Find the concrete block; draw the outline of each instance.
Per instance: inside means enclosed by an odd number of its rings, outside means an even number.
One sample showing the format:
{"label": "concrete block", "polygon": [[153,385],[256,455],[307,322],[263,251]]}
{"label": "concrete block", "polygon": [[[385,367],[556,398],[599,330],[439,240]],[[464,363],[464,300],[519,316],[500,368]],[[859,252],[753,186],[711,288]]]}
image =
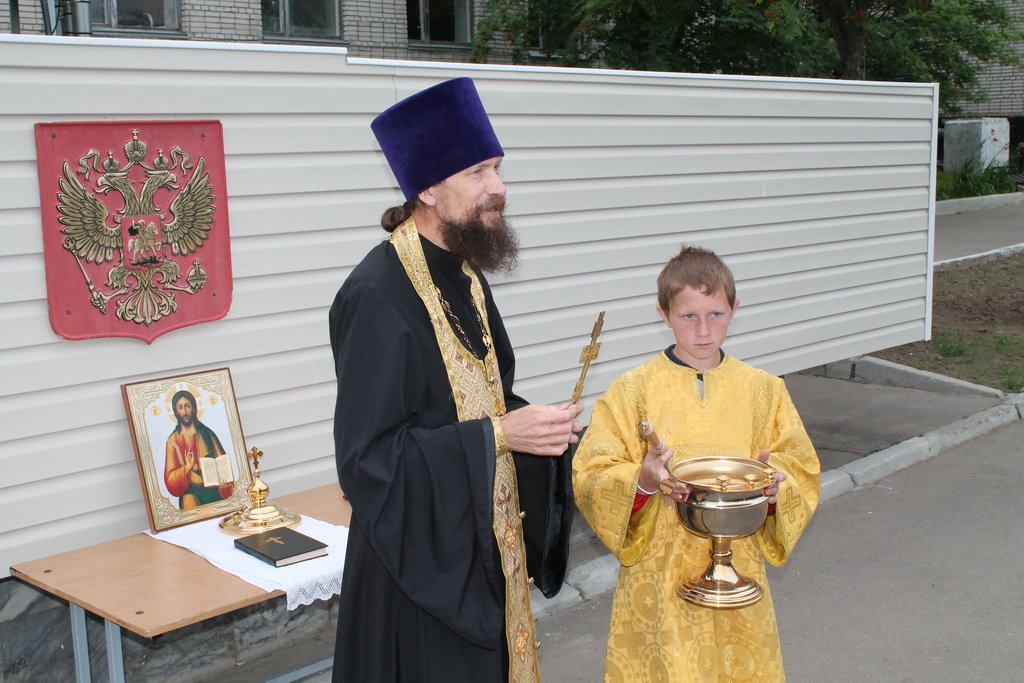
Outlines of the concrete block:
{"label": "concrete block", "polygon": [[945,122],[943,136],[943,171],[956,172],[972,161],[982,168],[992,165],[1007,165],[1009,160],[1009,122],[1006,118],[954,119]]}
{"label": "concrete block", "polygon": [[70,616],[67,604],[14,579],[0,582],[0,681],[7,683],[31,683],[36,680],[56,683],[73,683],[75,677],[70,626]]}

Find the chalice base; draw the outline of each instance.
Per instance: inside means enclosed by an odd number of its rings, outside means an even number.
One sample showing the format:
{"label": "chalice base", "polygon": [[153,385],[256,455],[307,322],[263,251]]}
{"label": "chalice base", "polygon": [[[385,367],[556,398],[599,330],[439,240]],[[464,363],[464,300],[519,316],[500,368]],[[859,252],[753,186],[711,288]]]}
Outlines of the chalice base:
{"label": "chalice base", "polygon": [[301,515],[289,509],[280,507],[272,503],[268,503],[260,507],[244,508],[222,519],[219,524],[222,530],[232,535],[246,535],[255,534],[283,527],[295,527],[301,520]]}
{"label": "chalice base", "polygon": [[757,582],[739,575],[729,563],[712,562],[699,581],[683,581],[676,588],[676,595],[685,601],[705,607],[721,609],[732,609],[750,606],[762,598],[763,592]]}

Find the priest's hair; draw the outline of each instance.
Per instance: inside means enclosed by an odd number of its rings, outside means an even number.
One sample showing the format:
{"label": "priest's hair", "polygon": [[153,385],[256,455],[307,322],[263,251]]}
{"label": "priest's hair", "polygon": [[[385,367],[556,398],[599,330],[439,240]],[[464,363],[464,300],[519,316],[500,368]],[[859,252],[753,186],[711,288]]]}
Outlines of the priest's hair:
{"label": "priest's hair", "polygon": [[381,226],[389,233],[393,231],[412,216],[413,212],[421,203],[420,197],[414,197],[403,204],[399,206],[391,207],[384,212],[381,219]]}

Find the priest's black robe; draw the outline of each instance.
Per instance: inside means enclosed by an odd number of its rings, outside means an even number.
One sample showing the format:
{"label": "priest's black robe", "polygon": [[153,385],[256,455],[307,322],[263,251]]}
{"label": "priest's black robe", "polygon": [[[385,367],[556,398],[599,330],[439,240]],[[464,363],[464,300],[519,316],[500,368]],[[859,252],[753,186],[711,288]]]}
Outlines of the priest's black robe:
{"label": "priest's black robe", "polygon": [[[341,593],[333,681],[349,683],[425,682],[478,683],[507,681],[507,648],[504,631],[504,580],[491,524],[495,449],[490,419],[459,421],[446,371],[428,315],[390,242],[383,242],[371,251],[344,282],[330,311],[330,331],[338,382],[334,432],[339,480],[353,508]],[[564,575],[573,505],[568,459],[515,455],[530,573],[547,597],[556,594]],[[420,238],[431,274],[454,314],[478,357],[485,352],[465,273],[448,252]],[[507,410],[522,407],[526,402],[512,392],[515,356],[486,279],[481,276],[491,334],[502,378]]]}

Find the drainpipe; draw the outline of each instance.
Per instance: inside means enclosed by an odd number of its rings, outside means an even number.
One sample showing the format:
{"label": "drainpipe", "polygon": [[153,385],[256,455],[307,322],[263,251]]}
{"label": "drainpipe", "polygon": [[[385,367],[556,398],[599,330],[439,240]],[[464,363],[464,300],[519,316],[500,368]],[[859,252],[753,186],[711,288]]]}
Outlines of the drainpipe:
{"label": "drainpipe", "polygon": [[12,35],[20,33],[20,17],[19,13],[18,0],[9,0],[10,26]]}

